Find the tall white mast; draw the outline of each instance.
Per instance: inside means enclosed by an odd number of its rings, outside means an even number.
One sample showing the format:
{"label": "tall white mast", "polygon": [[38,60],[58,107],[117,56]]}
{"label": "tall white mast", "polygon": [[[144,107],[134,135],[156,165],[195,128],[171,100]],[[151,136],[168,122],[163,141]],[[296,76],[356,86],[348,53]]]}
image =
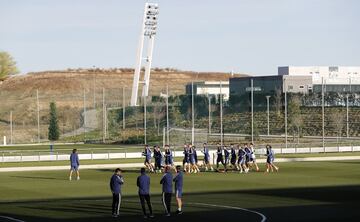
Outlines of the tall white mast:
{"label": "tall white mast", "polygon": [[[145,6],[142,25],[141,31],[137,53],[136,61],[136,65],[134,75],[131,99],[131,106],[137,106],[138,94],[139,84],[143,84],[143,88],[142,95],[144,97],[148,96],[150,76],[151,65],[152,61],[152,56],[154,44],[154,39],[156,34],[157,24],[157,17],[159,12],[158,9],[158,4],[154,3],[146,3]],[[142,64],[145,65],[145,72],[143,81],[139,81]],[[143,55],[144,47],[145,49],[144,43],[147,44],[147,49],[146,56],[144,59]],[[143,64],[143,60],[145,63]]]}

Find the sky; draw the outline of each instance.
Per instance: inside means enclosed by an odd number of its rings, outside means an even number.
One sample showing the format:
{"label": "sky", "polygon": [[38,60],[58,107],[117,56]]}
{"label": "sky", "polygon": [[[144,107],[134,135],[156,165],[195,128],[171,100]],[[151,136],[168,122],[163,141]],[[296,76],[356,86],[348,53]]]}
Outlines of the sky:
{"label": "sky", "polygon": [[[153,58],[153,67],[170,67],[183,70],[246,73],[256,75],[264,75],[277,74],[277,66],[333,65],[360,66],[360,1],[356,0],[216,0],[154,0],[159,6],[158,29],[156,37]],[[125,67],[135,67],[136,51],[140,33],[145,0],[63,0],[59,1],[43,0],[0,0],[0,51],[8,51],[16,60],[21,73],[36,71],[98,67],[102,68]]]}

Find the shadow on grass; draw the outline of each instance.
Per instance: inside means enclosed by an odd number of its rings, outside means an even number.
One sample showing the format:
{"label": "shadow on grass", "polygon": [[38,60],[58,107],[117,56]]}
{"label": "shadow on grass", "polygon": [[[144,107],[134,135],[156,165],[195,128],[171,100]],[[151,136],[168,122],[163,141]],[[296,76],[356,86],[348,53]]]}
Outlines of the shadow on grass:
{"label": "shadow on grass", "polygon": [[[250,209],[263,213],[268,219],[268,221],[357,221],[360,216],[360,211],[356,208],[360,195],[360,186],[350,186],[316,187],[275,189],[247,190],[222,192],[187,193],[184,197],[184,215],[173,215],[170,219],[163,216],[163,207],[161,203],[159,195],[153,195],[152,200],[156,219],[146,221],[208,221],[262,221],[259,215],[241,210],[229,209],[223,207],[205,206],[198,206],[190,203],[195,203],[195,202],[238,207],[254,206]],[[117,219],[111,218],[110,214],[111,196],[107,197],[87,198],[75,199],[77,198],[33,201],[9,202],[0,202],[0,215],[4,215],[24,220],[28,222],[37,221],[73,221],[77,222],[92,221],[96,222],[117,221],[142,221],[142,214],[139,202],[137,196],[124,196],[120,211],[122,216]],[[278,199],[288,201],[288,206],[283,206],[285,201],[281,201],[282,205],[277,203]],[[173,201],[172,210],[176,211],[176,204],[173,197]],[[274,197],[272,202],[268,197]]]}

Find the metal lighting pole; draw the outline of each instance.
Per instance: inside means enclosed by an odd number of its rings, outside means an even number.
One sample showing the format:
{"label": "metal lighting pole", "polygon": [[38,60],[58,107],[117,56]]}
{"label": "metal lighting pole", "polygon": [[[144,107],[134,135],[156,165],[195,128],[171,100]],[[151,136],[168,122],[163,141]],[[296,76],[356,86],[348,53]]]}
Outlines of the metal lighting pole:
{"label": "metal lighting pole", "polygon": [[[94,109],[96,109],[96,77],[94,73],[93,84],[93,101]],[[94,71],[95,73],[95,70]]]}
{"label": "metal lighting pole", "polygon": [[13,144],[13,118],[12,111],[10,111],[10,144]]}
{"label": "metal lighting pole", "polygon": [[84,142],[86,142],[86,92],[84,87],[83,94],[83,104],[84,120]]}
{"label": "metal lighting pole", "polygon": [[324,80],[322,76],[322,145],[325,152],[325,130],[324,123],[325,125],[324,118]]}
{"label": "metal lighting pole", "polygon": [[126,109],[125,105],[126,107],[125,102],[125,89],[124,86],[122,91],[123,91],[122,95],[123,93],[122,98],[122,108],[123,122],[123,129],[125,129],[125,124],[126,124],[125,120],[126,116],[125,115],[125,109]]}
{"label": "metal lighting pole", "polygon": [[267,102],[267,133],[268,137],[270,134],[269,135],[270,130],[269,125],[269,100],[270,96],[266,96]]}
{"label": "metal lighting pole", "polygon": [[209,95],[209,94],[207,95],[208,99],[208,133],[211,134],[211,99]]}
{"label": "metal lighting pole", "polygon": [[346,133],[348,139],[349,137],[349,94],[351,94],[351,78],[349,78],[349,92],[346,96]]}
{"label": "metal lighting pole", "polygon": [[253,79],[251,79],[251,140],[253,144],[254,142],[254,134],[253,136],[254,128],[254,115],[253,110],[254,112],[253,105],[253,99],[254,101],[253,94],[254,94],[253,91]]}
{"label": "metal lighting pole", "polygon": [[220,81],[220,132],[221,142],[221,146],[223,146],[223,105],[222,90],[222,81]]}
{"label": "metal lighting pole", "polygon": [[346,98],[346,135],[348,139],[349,137],[349,100],[348,102],[349,98],[349,96],[347,93]]}
{"label": "metal lighting pole", "polygon": [[191,90],[192,96],[192,101],[191,99],[192,103],[192,144],[194,144],[194,136],[195,138],[194,132],[195,134],[194,129],[195,131],[194,124],[194,94],[193,90],[194,91],[193,83],[192,81],[191,85],[192,83],[191,88],[192,86]]}
{"label": "metal lighting pole", "polygon": [[166,128],[167,143],[168,145],[170,144],[169,137],[169,105],[168,98],[169,96],[168,85],[167,83],[166,90],[166,125],[167,123]]}
{"label": "metal lighting pole", "polygon": [[38,88],[36,92],[37,98],[37,127],[38,139],[38,143],[40,143],[40,108],[39,101],[39,97]]}
{"label": "metal lighting pole", "polygon": [[144,144],[147,144],[147,126],[146,121],[147,117],[146,116],[147,111],[146,110],[147,101],[146,100],[146,96],[143,97],[144,101]]}
{"label": "metal lighting pole", "polygon": [[105,143],[106,131],[106,115],[105,100],[105,90],[103,87],[102,92],[103,95],[102,96],[103,98],[102,97],[103,102],[102,100],[103,104],[102,104],[103,106],[103,143]]}
{"label": "metal lighting pole", "polygon": [[[149,84],[150,78],[150,74],[152,59],[152,55],[154,44],[154,39],[156,34],[157,24],[157,17],[159,12],[158,8],[158,4],[152,3],[146,3],[145,5],[142,24],[136,59],[136,67],[135,67],[133,83],[131,98],[131,106],[136,106],[138,97],[138,91],[140,75],[142,65],[142,61],[145,60],[146,61],[144,78],[143,84],[143,89],[142,93],[143,97],[148,96]],[[147,54],[143,59],[144,40],[146,38],[149,40],[144,43],[148,43]]]}
{"label": "metal lighting pole", "polygon": [[285,146],[286,150],[288,148],[287,133],[287,89],[286,78],[284,78],[284,89],[285,87],[284,94],[285,92],[284,98],[285,102],[284,100],[285,115],[284,118],[285,118],[284,122],[285,120]]}

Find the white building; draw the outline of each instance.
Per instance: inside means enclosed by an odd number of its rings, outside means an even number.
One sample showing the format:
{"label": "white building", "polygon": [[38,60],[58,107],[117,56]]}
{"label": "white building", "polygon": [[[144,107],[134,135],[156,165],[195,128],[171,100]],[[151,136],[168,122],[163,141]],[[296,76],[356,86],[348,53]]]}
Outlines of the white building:
{"label": "white building", "polygon": [[[220,81],[206,81],[202,82],[195,82],[193,83],[194,91],[194,95],[216,95],[220,94]],[[221,94],[222,94],[225,96],[223,97],[226,102],[229,98],[229,81],[222,81],[221,84]],[[187,94],[191,94],[191,83],[186,85],[186,92]]]}
{"label": "white building", "polygon": [[323,80],[325,85],[339,85],[356,84],[356,85],[360,84],[360,66],[301,66],[286,66],[284,67],[278,67],[278,75],[301,76],[312,76],[312,81],[313,85],[321,85]]}

